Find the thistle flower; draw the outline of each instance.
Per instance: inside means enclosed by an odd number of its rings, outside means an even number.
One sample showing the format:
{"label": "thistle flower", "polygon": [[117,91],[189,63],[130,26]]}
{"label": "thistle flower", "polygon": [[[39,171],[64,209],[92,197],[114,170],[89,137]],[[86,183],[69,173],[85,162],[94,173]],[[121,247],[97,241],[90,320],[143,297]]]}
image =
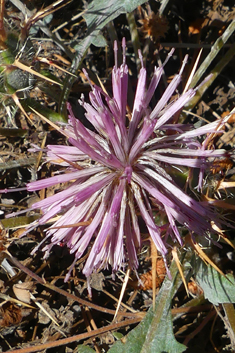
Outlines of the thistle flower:
{"label": "thistle flower", "polygon": [[[196,89],[189,89],[173,101],[169,102],[181,79],[181,75],[187,60],[185,60],[179,73],[174,78],[152,111],[149,104],[163,72],[163,67],[156,68],[148,88],[146,90],[146,69],[141,65],[131,117],[127,119],[128,67],[125,60],[125,43],[123,39],[123,64],[117,67],[117,43],[114,47],[115,65],[112,71],[112,97],[101,88],[91,84],[90,103],[85,102],[83,95],[79,101],[86,111],[86,117],[95,129],[89,130],[74,115],[69,104],[69,123],[61,125],[61,133],[68,137],[69,145],[47,145],[47,160],[54,164],[62,165],[66,167],[62,173],[46,179],[30,182],[27,186],[27,191],[37,191],[61,183],[67,183],[62,191],[33,204],[32,209],[40,209],[43,215],[27,229],[27,233],[39,225],[43,225],[57,216],[57,220],[46,230],[46,239],[50,238],[50,244],[43,247],[47,255],[54,244],[65,244],[76,257],[66,277],[67,281],[75,262],[89,249],[89,254],[82,272],[88,277],[97,269],[111,265],[114,271],[124,267],[127,261],[132,269],[137,269],[138,265],[137,253],[141,246],[141,233],[140,218],[144,221],[146,229],[165,260],[168,249],[167,240],[169,236],[183,246],[178,226],[183,226],[192,234],[209,237],[213,230],[212,224],[217,222],[216,215],[202,203],[194,199],[179,187],[169,172],[169,168],[178,168],[182,166],[199,169],[199,189],[203,184],[203,172],[214,160],[225,156],[225,150],[206,149],[211,135],[221,129],[218,121],[196,128],[189,124],[171,123],[171,118],[178,114],[182,108],[196,93]],[[164,215],[164,225],[158,225],[154,218],[159,214]]]}

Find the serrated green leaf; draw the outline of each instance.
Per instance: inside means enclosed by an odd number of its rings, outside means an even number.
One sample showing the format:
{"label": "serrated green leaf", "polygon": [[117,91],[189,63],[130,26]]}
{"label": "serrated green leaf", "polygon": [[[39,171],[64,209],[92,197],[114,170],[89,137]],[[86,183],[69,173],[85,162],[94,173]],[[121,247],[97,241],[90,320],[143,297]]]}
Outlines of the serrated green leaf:
{"label": "serrated green leaf", "polygon": [[108,353],[161,353],[165,352],[170,353],[180,353],[185,351],[186,347],[176,341],[173,332],[171,313],[170,309],[171,307],[171,300],[182,282],[181,278],[178,272],[175,262],[173,262],[170,269],[172,280],[166,277],[156,300],[155,313],[151,308],[146,315],[140,324],[128,334],[125,343],[119,341],[115,343]]}
{"label": "serrated green leaf", "polygon": [[226,278],[219,273],[211,266],[204,263],[201,259],[196,259],[196,279],[201,288],[203,289],[205,298],[215,305],[217,305],[220,303],[235,303],[235,281],[234,277],[230,274],[226,275]]}

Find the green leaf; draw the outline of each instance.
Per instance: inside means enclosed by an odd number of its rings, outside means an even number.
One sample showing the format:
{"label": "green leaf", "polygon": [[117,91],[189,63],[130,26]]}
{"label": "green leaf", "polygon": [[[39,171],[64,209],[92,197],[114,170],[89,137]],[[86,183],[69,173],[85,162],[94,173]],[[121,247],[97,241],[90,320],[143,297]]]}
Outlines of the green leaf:
{"label": "green leaf", "polygon": [[1,224],[2,224],[4,228],[14,229],[15,228],[27,226],[29,224],[40,218],[41,215],[38,215],[36,214],[32,216],[22,216],[9,218],[3,219],[1,220]]}
{"label": "green leaf", "polygon": [[57,122],[67,122],[67,117],[60,114],[44,106],[43,106],[35,100],[30,98],[25,98],[27,99],[22,100],[21,103],[25,110],[27,111],[29,110],[33,112],[31,108],[32,108],[42,115],[44,116],[51,121],[56,123]]}
{"label": "green leaf", "polygon": [[226,275],[226,278],[219,273],[211,266],[204,263],[201,259],[196,259],[196,279],[201,288],[203,289],[205,298],[215,305],[217,305],[220,303],[235,303],[235,290],[234,292],[235,285],[235,281],[234,277],[230,274]]}
{"label": "green leaf", "polygon": [[[235,30],[235,19],[228,25],[228,26],[221,36],[219,37],[211,48],[211,50],[194,75],[191,83],[190,84],[189,88],[194,88],[199,81],[203,76],[206,71],[210,66],[212,62],[218,55],[220,51],[228,40],[233,34]],[[225,54],[223,54],[221,59],[211,71],[211,76],[208,81],[207,81],[197,90],[196,94],[185,106],[185,110],[192,110],[201,98],[206,91],[212,84],[224,68],[234,57],[235,45],[234,43]]]}
{"label": "green leaf", "polygon": [[125,343],[119,341],[115,343],[108,353],[122,353],[126,352],[131,353],[161,353],[165,352],[170,353],[180,353],[185,351],[187,347],[177,342],[174,337],[171,313],[171,300],[182,282],[181,278],[178,272],[175,262],[173,262],[170,269],[172,280],[166,277],[156,300],[155,313],[151,307],[150,309],[140,324],[128,334]]}
{"label": "green leaf", "polygon": [[[133,11],[136,7],[141,5],[147,1],[145,0],[104,0],[96,1],[98,0],[93,0],[89,5],[84,17],[87,23],[88,28],[87,35],[81,42],[74,46],[76,53],[71,66],[72,73],[76,73],[80,66],[83,60],[90,45],[93,44],[97,46],[103,46],[107,43],[104,38],[100,33],[100,32],[109,22],[113,20],[121,14]],[[65,114],[65,103],[68,99],[69,94],[72,86],[76,79],[73,77],[67,77],[64,83],[64,87],[61,96],[61,100],[59,108],[59,113]]]}
{"label": "green leaf", "polygon": [[[132,12],[136,7],[141,5],[147,1],[145,0],[125,0],[121,1],[113,0],[102,0],[98,1],[94,0],[89,4],[87,11],[84,15],[84,17],[87,23],[88,29],[89,34],[93,32],[94,37],[95,37],[102,28],[108,23],[113,20],[121,14],[124,13]],[[92,45],[100,46],[100,41],[97,42],[95,38],[92,38]],[[104,46],[106,42],[104,39]]]}
{"label": "green leaf", "polygon": [[8,137],[24,137],[28,132],[27,130],[18,128],[1,128],[0,126],[0,135]]}
{"label": "green leaf", "polygon": [[197,71],[194,75],[191,83],[190,84],[189,88],[194,88],[207,69],[211,64],[212,62],[217,56],[219,52],[223,47],[235,30],[235,19],[233,19],[233,20],[228,26],[221,36],[219,37],[211,48],[210,52],[202,63]]}
{"label": "green leaf", "polygon": [[[136,8],[146,2],[146,0],[102,0],[98,1],[94,0],[88,5],[87,11],[84,15],[88,28],[88,32],[89,34],[94,31],[98,31],[102,30],[105,25],[123,13],[133,12]],[[96,43],[93,44],[96,45]]]}
{"label": "green leaf", "polygon": [[122,339],[123,338],[123,334],[119,332],[114,332],[112,333],[115,339],[118,340]]}

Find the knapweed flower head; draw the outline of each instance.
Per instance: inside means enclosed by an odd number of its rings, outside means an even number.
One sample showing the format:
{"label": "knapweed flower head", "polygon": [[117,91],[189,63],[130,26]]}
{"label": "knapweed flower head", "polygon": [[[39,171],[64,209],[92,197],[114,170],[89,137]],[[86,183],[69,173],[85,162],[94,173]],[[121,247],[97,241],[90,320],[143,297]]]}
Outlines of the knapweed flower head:
{"label": "knapweed flower head", "polygon": [[[125,60],[125,43],[123,39],[123,64],[118,68],[117,61],[117,43],[114,47],[115,65],[112,71],[112,96],[98,86],[91,84],[90,103],[85,102],[84,97],[79,100],[86,112],[86,117],[94,129],[88,129],[75,115],[68,104],[69,118],[68,124],[61,125],[60,130],[68,139],[69,145],[47,145],[47,160],[54,164],[66,166],[63,172],[47,179],[30,182],[27,186],[28,191],[37,191],[61,183],[65,185],[63,190],[34,204],[31,209],[41,209],[42,217],[28,227],[28,231],[57,217],[53,224],[46,231],[46,238],[51,241],[42,249],[48,253],[54,244],[65,244],[75,256],[74,264],[88,249],[88,256],[82,272],[88,277],[96,270],[111,265],[114,272],[128,264],[133,270],[138,268],[137,252],[141,249],[142,231],[149,234],[158,250],[165,260],[168,249],[167,240],[169,236],[183,246],[179,225],[192,234],[209,237],[217,220],[217,216],[201,202],[192,198],[178,185],[169,172],[169,167],[179,169],[183,166],[198,169],[199,173],[198,187],[202,187],[204,170],[215,160],[222,157],[226,154],[225,150],[207,149],[211,135],[220,129],[219,123],[215,121],[195,129],[193,125],[175,123],[171,120],[195,94],[196,89],[190,89],[174,100],[170,100],[181,80],[181,75],[185,65],[185,60],[179,73],[170,83],[154,108],[150,110],[150,103],[163,72],[163,67],[156,68],[148,87],[146,88],[147,73],[143,65],[140,71],[131,116],[127,114],[128,76],[128,67]],[[164,224],[157,224],[156,219],[160,213]]]}

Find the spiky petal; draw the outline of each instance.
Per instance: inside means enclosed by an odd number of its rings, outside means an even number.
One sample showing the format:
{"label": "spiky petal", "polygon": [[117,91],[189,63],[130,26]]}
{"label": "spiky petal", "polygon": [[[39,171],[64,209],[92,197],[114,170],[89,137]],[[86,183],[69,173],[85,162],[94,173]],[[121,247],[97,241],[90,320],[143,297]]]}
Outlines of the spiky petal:
{"label": "spiky petal", "polygon": [[[211,222],[217,222],[216,214],[194,199],[179,187],[169,171],[179,167],[197,168],[201,172],[200,186],[202,185],[204,172],[214,159],[224,157],[226,150],[206,149],[201,141],[206,134],[215,133],[218,129],[218,122],[214,122],[198,128],[191,125],[171,123],[171,118],[195,95],[196,90],[190,89],[177,98],[174,102],[169,102],[180,82],[185,60],[179,73],[171,82],[155,107],[151,110],[149,104],[163,72],[163,67],[155,69],[149,86],[146,90],[146,69],[142,67],[139,75],[131,119],[127,120],[128,69],[125,59],[125,43],[123,39],[123,64],[119,68],[116,61],[112,74],[112,97],[95,85],[91,85],[90,103],[85,102],[83,96],[80,101],[86,112],[86,117],[93,126],[93,130],[86,128],[74,115],[69,104],[69,123],[61,127],[61,132],[68,137],[69,146],[47,145],[47,160],[54,164],[60,164],[66,167],[63,173],[50,178],[29,183],[26,188],[30,191],[35,191],[61,183],[71,183],[61,191],[34,204],[31,209],[40,209],[43,215],[40,219],[30,226],[29,230],[45,223],[55,217],[60,216],[47,230],[46,239],[51,239],[49,244],[42,249],[48,253],[54,244],[65,244],[75,256],[75,261],[82,256],[87,249],[89,253],[83,272],[88,278],[94,270],[110,264],[115,272],[127,263],[135,270],[138,266],[137,253],[141,246],[141,234],[140,217],[145,221],[145,227],[164,259],[167,253],[167,235],[171,236],[173,240],[183,244],[178,226],[186,228],[189,232],[208,237],[213,230]],[[164,224],[157,224],[156,219],[159,214]],[[115,43],[115,54],[118,47]]]}

